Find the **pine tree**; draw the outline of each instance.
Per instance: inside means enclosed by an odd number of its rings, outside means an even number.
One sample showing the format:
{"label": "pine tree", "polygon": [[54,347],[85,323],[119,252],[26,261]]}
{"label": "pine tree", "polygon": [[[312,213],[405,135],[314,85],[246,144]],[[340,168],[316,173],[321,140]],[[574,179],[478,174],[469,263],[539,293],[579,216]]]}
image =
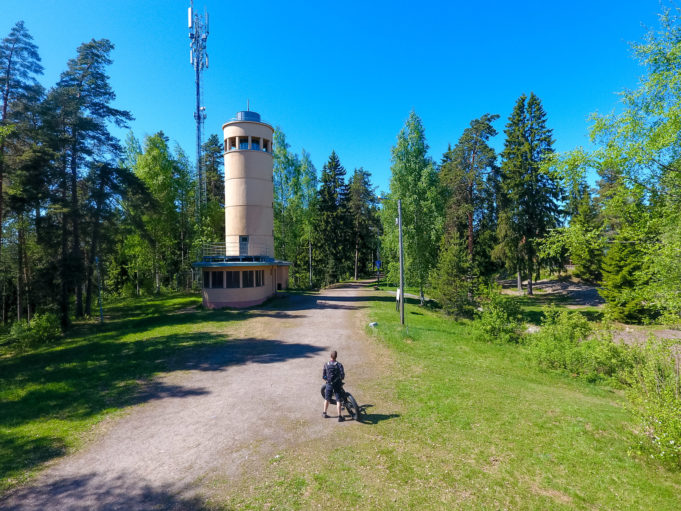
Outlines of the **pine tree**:
{"label": "pine tree", "polygon": [[479,237],[490,238],[486,231],[494,230],[496,226],[492,217],[485,210],[491,206],[494,213],[494,176],[496,169],[496,152],[487,142],[498,133],[491,124],[500,116],[487,114],[470,122],[470,127],[465,130],[455,147],[448,150],[443,157],[440,173],[440,179],[445,189],[447,197],[445,228],[449,238],[456,232],[456,239],[466,239],[470,273],[466,278],[472,286],[474,279],[473,272],[479,273],[489,266],[485,251],[475,250]]}
{"label": "pine tree", "polygon": [[[42,94],[42,88],[37,81],[37,77],[43,73],[43,69],[37,47],[33,42],[33,38],[26,28],[23,21],[18,21],[7,36],[0,43],[0,93],[2,97],[2,107],[0,119],[0,128],[10,123],[22,123],[20,112],[22,108],[28,105],[36,105]],[[4,235],[3,231],[5,207],[4,201],[5,197],[4,185],[7,178],[5,165],[6,139],[8,134],[0,140],[0,261],[2,261],[2,250],[4,242]],[[4,292],[3,295],[3,317],[5,317],[4,310]],[[18,115],[14,115],[13,109]]]}
{"label": "pine tree", "polygon": [[[62,143],[61,148],[62,176],[60,180],[61,197],[60,202],[64,212],[62,222],[62,300],[61,308],[63,325],[68,321],[68,290],[76,288],[76,317],[83,316],[82,287],[84,276],[84,263],[82,255],[80,218],[81,199],[79,195],[79,181],[83,168],[88,161],[95,161],[107,156],[116,159],[120,150],[118,140],[109,132],[109,124],[124,128],[132,116],[129,112],[111,107],[115,94],[109,83],[106,69],[111,63],[110,54],[114,47],[108,39],[94,40],[79,45],[76,57],[68,61],[67,70],[62,73],[59,81],[48,97],[48,102],[58,118]],[[71,245],[68,249],[69,225]]]}

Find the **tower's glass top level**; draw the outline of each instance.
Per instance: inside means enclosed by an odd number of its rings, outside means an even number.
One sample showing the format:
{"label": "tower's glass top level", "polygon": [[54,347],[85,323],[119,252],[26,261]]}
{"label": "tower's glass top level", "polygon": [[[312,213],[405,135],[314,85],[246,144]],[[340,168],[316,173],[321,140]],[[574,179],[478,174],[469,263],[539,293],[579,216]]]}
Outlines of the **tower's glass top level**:
{"label": "tower's glass top level", "polygon": [[261,122],[261,115],[253,111],[239,111],[236,115],[236,121],[246,121]]}

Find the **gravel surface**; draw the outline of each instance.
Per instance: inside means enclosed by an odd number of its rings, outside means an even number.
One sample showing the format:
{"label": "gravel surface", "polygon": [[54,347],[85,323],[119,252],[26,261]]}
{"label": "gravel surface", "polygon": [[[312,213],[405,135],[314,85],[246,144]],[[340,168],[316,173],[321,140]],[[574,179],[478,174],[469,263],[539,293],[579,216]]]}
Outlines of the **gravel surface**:
{"label": "gravel surface", "polygon": [[[94,441],[77,453],[55,461],[28,486],[16,490],[0,502],[0,510],[118,510],[201,509],[201,482],[216,474],[226,477],[248,477],[247,467],[254,457],[262,457],[288,446],[329,435],[339,428],[361,426],[352,421],[341,423],[321,419],[322,401],[319,393],[322,366],[332,349],[337,349],[347,372],[347,387],[370,377],[372,352],[364,332],[366,318],[362,312],[373,292],[363,285],[351,284],[340,288],[324,290],[316,296],[292,296],[267,308],[254,311],[254,317],[238,325],[238,338],[233,337],[234,324],[225,325],[230,340],[222,347],[179,365],[178,369],[155,380],[144,392],[153,393],[155,388],[174,388],[145,404],[136,407],[123,417],[106,421],[98,427]],[[277,309],[283,303],[286,310]]]}

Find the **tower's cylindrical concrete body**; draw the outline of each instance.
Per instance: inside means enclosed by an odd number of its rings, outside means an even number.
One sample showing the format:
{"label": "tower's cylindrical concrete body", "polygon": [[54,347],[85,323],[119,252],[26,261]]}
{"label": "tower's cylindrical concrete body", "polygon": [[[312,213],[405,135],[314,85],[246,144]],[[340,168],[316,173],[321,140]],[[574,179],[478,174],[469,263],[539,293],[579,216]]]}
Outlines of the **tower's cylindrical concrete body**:
{"label": "tower's cylindrical concrete body", "polygon": [[273,127],[260,121],[259,114],[249,111],[237,112],[236,120],[223,124],[224,141],[225,197],[225,229],[226,255],[257,256],[274,257],[273,218],[273,160],[272,151]]}

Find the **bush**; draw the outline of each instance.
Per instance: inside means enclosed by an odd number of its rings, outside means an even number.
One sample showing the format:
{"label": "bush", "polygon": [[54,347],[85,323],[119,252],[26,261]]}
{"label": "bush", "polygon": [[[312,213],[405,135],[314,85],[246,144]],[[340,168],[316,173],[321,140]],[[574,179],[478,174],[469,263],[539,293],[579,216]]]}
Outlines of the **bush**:
{"label": "bush", "polygon": [[518,303],[511,297],[505,296],[500,293],[498,289],[487,289],[482,293],[481,308],[478,315],[481,334],[478,335],[484,340],[499,343],[518,342],[520,338],[519,334],[522,323],[521,309]]}
{"label": "bush", "polygon": [[10,338],[12,342],[16,343],[23,348],[31,347],[52,342],[60,338],[62,334],[59,320],[55,314],[51,313],[35,314],[30,323],[24,320],[15,322],[12,326],[10,332]]}
{"label": "bush", "polygon": [[546,368],[564,370],[571,374],[579,376],[589,381],[606,381],[616,384],[623,384],[626,379],[625,374],[632,366],[633,361],[631,351],[627,346],[614,343],[609,335],[603,334],[594,336],[591,326],[585,317],[579,313],[550,307],[544,310],[545,320],[541,330],[530,337],[530,350],[534,358],[539,365]]}
{"label": "bush", "polygon": [[652,339],[644,346],[637,348],[639,361],[629,374],[630,387],[628,396],[632,404],[632,410],[638,419],[645,439],[641,443],[642,449],[650,453],[652,457],[681,466],[681,381],[680,377],[681,343],[656,339]]}

